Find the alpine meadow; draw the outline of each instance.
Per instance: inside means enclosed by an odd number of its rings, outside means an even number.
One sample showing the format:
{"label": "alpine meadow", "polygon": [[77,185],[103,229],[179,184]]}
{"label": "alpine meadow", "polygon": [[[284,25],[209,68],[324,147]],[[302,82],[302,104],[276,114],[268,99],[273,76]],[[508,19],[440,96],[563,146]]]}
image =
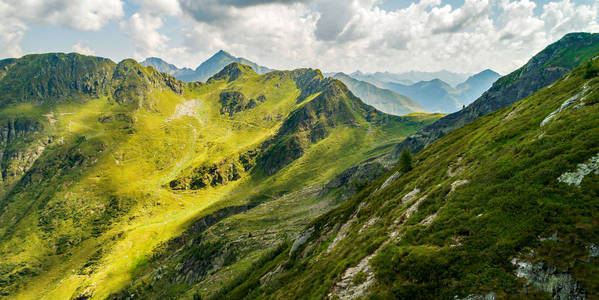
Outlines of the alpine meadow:
{"label": "alpine meadow", "polygon": [[473,300],[518,299],[599,300],[599,4],[593,0],[431,0],[409,1],[375,0],[226,0],[83,0],[17,1],[0,0],[0,295],[0,299],[190,299],[428,299]]}

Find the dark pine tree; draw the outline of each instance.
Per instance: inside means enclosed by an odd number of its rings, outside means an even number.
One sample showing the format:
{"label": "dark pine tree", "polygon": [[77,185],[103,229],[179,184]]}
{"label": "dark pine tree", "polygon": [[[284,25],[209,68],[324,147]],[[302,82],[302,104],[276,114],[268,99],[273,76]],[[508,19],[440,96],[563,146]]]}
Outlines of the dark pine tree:
{"label": "dark pine tree", "polygon": [[400,171],[405,172],[403,173],[410,171],[412,168],[412,156],[409,149],[405,148],[402,152],[400,156],[399,161]]}

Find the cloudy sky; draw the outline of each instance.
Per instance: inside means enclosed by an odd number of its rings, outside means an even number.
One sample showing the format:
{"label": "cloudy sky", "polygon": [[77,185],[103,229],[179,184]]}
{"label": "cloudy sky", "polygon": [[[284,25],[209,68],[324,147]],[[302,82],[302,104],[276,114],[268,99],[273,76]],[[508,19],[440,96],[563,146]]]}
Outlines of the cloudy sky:
{"label": "cloudy sky", "polygon": [[461,72],[477,72],[488,67],[505,74],[526,62],[532,55],[569,32],[578,31],[598,32],[599,0],[423,0],[419,1],[395,0],[0,0],[0,57],[16,57],[30,53],[55,52],[76,52],[112,58],[115,62],[128,57],[139,59],[151,56],[158,56],[180,67],[195,67],[221,48],[272,68],[287,69],[302,67],[316,67],[328,71],[387,71],[398,72],[410,70],[433,71],[444,69]]}

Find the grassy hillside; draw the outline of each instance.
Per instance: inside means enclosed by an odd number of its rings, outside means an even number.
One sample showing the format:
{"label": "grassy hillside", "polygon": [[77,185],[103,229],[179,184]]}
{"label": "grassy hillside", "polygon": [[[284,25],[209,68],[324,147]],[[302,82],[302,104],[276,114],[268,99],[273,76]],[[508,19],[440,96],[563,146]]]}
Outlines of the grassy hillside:
{"label": "grassy hillside", "polygon": [[309,223],[294,243],[273,251],[223,292],[220,298],[237,299],[310,299],[314,298],[351,299],[362,297],[377,299],[514,299],[598,299],[599,291],[598,229],[599,211],[599,167],[597,163],[599,152],[599,61],[593,59],[548,87],[523,100],[478,119],[438,140],[415,156],[412,170],[402,173],[399,166],[388,172],[340,207]]}
{"label": "grassy hillside", "polygon": [[[201,285],[216,292],[219,281],[244,271],[264,253],[294,238],[306,222],[329,210],[345,198],[339,197],[322,198],[311,190],[335,194],[340,190],[325,185],[349,168],[391,149],[392,145],[438,116],[395,117],[382,114],[353,96],[341,82],[324,79],[318,70],[304,69],[258,75],[247,66],[232,63],[206,83],[185,84],[171,76],[128,60],[116,64],[104,59],[74,55],[47,54],[30,56],[2,64],[1,88],[12,97],[4,99],[0,111],[3,193],[0,203],[0,295],[20,299],[67,299],[79,296],[103,299],[130,286],[137,287],[156,272],[157,260],[165,257],[176,265],[165,264],[164,273],[180,275],[180,270],[169,273],[183,258],[171,255],[185,242],[191,248],[179,254],[194,254],[190,265],[202,269],[206,257],[219,257],[206,274],[191,278],[169,277],[167,293],[182,295]],[[298,151],[272,151],[273,147],[286,144],[291,138],[300,141]],[[204,238],[205,224],[215,225],[218,220],[231,225],[213,227],[214,239]],[[276,231],[266,239],[248,239],[247,243],[238,243],[241,235],[265,236],[264,229]],[[260,163],[293,154],[268,171]],[[235,255],[210,252],[232,244]],[[165,296],[148,288],[148,295]],[[156,277],[156,286],[163,283],[161,275]],[[375,175],[365,172],[364,178],[374,179]],[[273,219],[274,208],[282,219]]]}

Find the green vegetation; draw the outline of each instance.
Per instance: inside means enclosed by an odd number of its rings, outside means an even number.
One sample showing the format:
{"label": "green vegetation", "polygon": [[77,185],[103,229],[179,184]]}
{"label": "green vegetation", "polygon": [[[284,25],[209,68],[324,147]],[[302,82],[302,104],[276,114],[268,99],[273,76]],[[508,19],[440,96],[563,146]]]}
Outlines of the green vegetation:
{"label": "green vegetation", "polygon": [[[20,299],[67,299],[81,296],[97,299],[134,293],[147,297],[187,297],[215,295],[224,286],[233,286],[233,275],[247,272],[266,255],[276,253],[298,234],[306,223],[338,205],[343,198],[335,196],[343,187],[328,189],[323,187],[333,178],[360,162],[377,158],[404,137],[440,117],[435,115],[395,117],[382,114],[353,96],[341,82],[325,80],[318,70],[278,71],[260,76],[245,65],[231,64],[207,83],[185,83],[128,59],[116,64],[108,60],[71,54],[30,55],[15,61],[2,61],[0,125],[2,129],[2,195],[0,202],[0,235],[0,295]],[[301,150],[288,159],[288,153],[272,150],[287,145],[294,139],[300,140]],[[283,162],[268,170],[260,163],[269,160]]]}
{"label": "green vegetation", "polygon": [[[565,293],[566,298],[584,297],[595,300],[599,294],[599,262],[590,250],[597,245],[599,210],[599,176],[589,171],[579,186],[562,183],[557,179],[566,172],[572,172],[599,152],[599,105],[586,100],[598,97],[599,77],[587,78],[584,64],[552,85],[525,99],[472,122],[430,145],[414,157],[413,170],[398,177],[399,166],[388,172],[340,207],[309,223],[303,230],[313,232],[306,242],[292,256],[285,250],[266,264],[255,266],[253,272],[241,275],[238,286],[227,291],[228,298],[308,299],[328,297],[332,298],[349,293],[374,299],[449,299],[492,294],[499,298],[520,298],[551,299],[552,294]],[[528,279],[517,277],[514,257],[535,266]],[[580,92],[579,99],[543,126],[541,122],[567,100]],[[599,67],[599,62],[593,60],[592,67]],[[390,178],[390,183],[380,188]]]}
{"label": "green vegetation", "polygon": [[590,79],[597,76],[599,73],[599,68],[598,68],[591,62],[587,62],[585,65],[584,74],[584,78],[586,79]]}
{"label": "green vegetation", "polygon": [[399,158],[399,170],[405,173],[411,170],[412,168],[412,156],[409,149],[404,149],[401,154]]}

